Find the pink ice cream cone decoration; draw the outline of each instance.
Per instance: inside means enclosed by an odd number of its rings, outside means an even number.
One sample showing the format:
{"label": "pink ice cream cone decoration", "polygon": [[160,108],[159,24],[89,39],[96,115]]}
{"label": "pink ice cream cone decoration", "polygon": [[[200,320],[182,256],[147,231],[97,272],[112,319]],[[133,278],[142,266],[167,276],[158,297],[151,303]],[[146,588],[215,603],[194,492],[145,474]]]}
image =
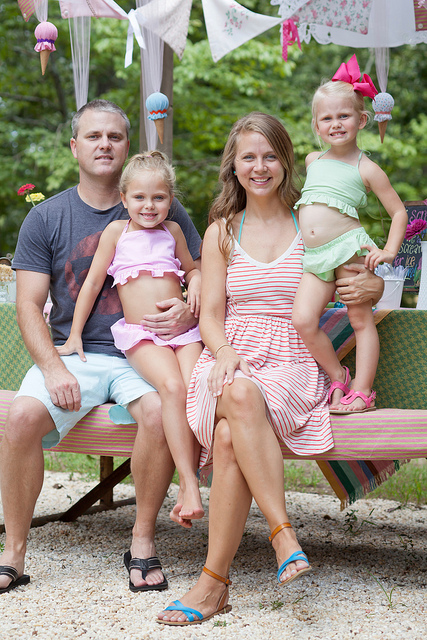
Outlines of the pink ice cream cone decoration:
{"label": "pink ice cream cone decoration", "polygon": [[58,36],[58,32],[56,26],[49,22],[45,21],[38,24],[35,30],[35,36],[37,40],[37,43],[34,48],[40,55],[42,75],[44,76],[50,52],[57,50],[54,43]]}
{"label": "pink ice cream cone decoration", "polygon": [[394,99],[389,93],[383,92],[376,95],[372,102],[373,108],[375,112],[374,120],[378,122],[379,126],[379,131],[382,144],[383,142],[388,122],[388,121],[392,119],[391,112],[394,105]]}

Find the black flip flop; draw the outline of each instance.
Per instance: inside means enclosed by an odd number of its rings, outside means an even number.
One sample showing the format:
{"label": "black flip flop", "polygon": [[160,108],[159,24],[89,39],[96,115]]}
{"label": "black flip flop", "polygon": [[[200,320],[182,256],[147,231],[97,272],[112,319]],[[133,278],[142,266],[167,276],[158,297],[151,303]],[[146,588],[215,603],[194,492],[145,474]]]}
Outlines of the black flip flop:
{"label": "black flip flop", "polygon": [[[131,552],[127,551],[124,555],[124,564],[129,574],[132,569],[140,570],[142,573],[142,577],[145,581],[148,571],[155,569],[159,569],[163,571],[161,564],[157,556],[151,557],[146,559],[134,558],[131,557]],[[147,591],[161,591],[168,588],[168,582],[165,576],[163,582],[153,585],[148,585],[148,584],[137,587],[133,584],[129,577],[129,588],[132,592]]]}
{"label": "black flip flop", "polygon": [[0,566],[0,575],[5,575],[11,578],[10,584],[6,587],[0,589],[0,594],[8,592],[20,586],[27,585],[30,581],[30,576],[25,574],[19,577],[17,571],[14,567],[8,566]]}

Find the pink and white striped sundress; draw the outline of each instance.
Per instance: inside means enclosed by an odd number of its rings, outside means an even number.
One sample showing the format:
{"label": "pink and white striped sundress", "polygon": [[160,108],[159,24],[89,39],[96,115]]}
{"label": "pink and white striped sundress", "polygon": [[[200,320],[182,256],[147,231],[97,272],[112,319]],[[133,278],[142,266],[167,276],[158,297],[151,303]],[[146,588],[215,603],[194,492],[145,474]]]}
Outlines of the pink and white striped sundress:
{"label": "pink and white striped sundress", "polygon": [[[329,384],[326,374],[320,369],[294,328],[291,319],[293,301],[302,275],[303,242],[299,232],[288,250],[276,260],[268,264],[261,263],[253,259],[234,240],[234,249],[227,271],[225,333],[228,341],[249,364],[253,375],[250,379],[261,391],[266,403],[268,418],[281,445],[285,445],[295,453],[303,456],[325,452],[334,446],[326,394]],[[209,349],[205,348],[194,369],[189,387],[187,403],[187,416],[190,426],[202,446],[200,460],[201,476],[206,477],[211,470],[216,401],[207,388],[207,378],[215,360]],[[236,376],[245,376],[237,371]]]}

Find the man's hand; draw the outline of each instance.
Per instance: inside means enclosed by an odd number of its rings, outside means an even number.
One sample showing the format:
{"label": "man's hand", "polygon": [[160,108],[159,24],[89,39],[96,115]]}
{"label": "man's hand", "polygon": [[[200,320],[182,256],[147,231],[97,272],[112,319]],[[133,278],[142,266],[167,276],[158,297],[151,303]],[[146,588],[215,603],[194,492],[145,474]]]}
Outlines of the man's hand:
{"label": "man's hand", "polygon": [[363,264],[353,263],[342,267],[349,271],[348,277],[339,278],[336,282],[337,291],[340,297],[340,301],[348,306],[369,302],[376,304],[383,294],[384,284],[383,279],[366,269]]}
{"label": "man's hand", "polygon": [[54,405],[70,411],[78,411],[81,407],[81,396],[79,383],[75,377],[64,367],[59,370],[57,369],[51,373],[45,375],[45,385],[50,395],[52,401]]}
{"label": "man's hand", "polygon": [[197,324],[197,321],[193,315],[189,306],[183,301],[178,298],[173,298],[156,303],[158,308],[162,310],[160,313],[151,315],[144,315],[142,324],[143,328],[156,334],[161,338],[166,341],[184,333]]}

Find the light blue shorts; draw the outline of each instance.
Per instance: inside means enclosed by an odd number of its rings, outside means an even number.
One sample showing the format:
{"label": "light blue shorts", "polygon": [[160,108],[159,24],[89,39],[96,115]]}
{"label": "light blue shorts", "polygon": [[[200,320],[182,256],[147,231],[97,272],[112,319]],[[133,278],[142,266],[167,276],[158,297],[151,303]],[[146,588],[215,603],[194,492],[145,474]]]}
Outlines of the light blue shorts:
{"label": "light blue shorts", "polygon": [[136,373],[125,358],[103,354],[85,352],[87,362],[82,362],[77,354],[61,357],[68,370],[76,377],[80,385],[82,400],[82,406],[78,412],[70,411],[55,406],[52,402],[44,383],[44,377],[39,368],[35,365],[28,371],[15,397],[26,396],[38,399],[45,405],[55,424],[55,428],[44,437],[42,443],[44,449],[56,446],[75,425],[82,418],[95,407],[109,401],[117,403],[110,410],[109,415],[111,420],[117,424],[130,424],[135,422],[126,408],[130,402],[148,393],[157,391]]}
{"label": "light blue shorts", "polygon": [[312,273],[322,280],[328,282],[335,281],[335,269],[340,266],[349,262],[354,255],[363,256],[370,252],[365,249],[361,249],[362,244],[377,247],[362,226],[349,231],[342,235],[323,245],[312,248],[305,247],[302,263],[304,272]]}

